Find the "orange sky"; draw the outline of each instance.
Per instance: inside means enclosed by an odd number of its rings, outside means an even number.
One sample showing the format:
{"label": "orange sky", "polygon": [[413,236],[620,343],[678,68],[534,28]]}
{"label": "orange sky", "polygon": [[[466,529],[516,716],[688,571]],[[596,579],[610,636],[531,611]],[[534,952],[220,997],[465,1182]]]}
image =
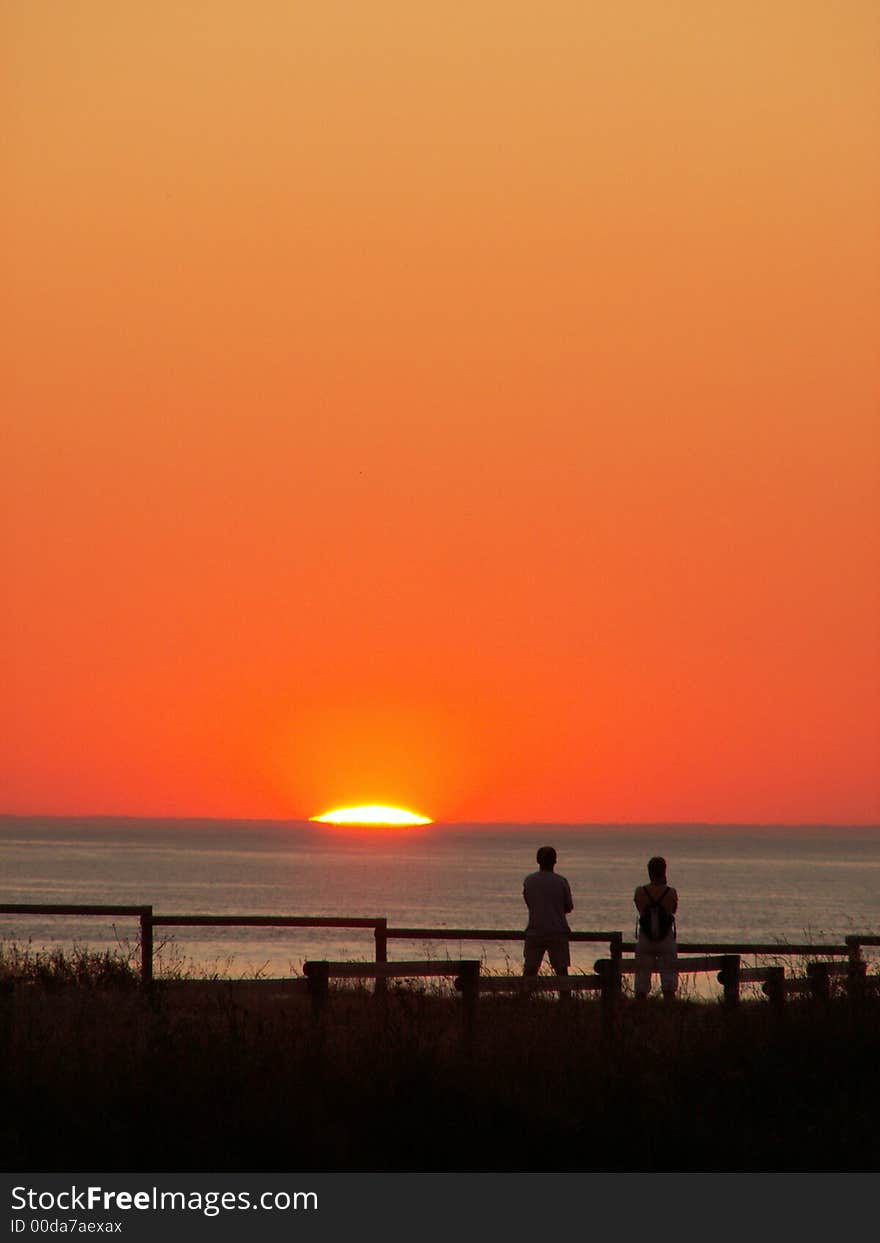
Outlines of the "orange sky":
{"label": "orange sky", "polygon": [[880,821],[880,349],[880,8],[871,0],[783,0],[413,4],[409,0],[118,4],[117,0],[0,0],[3,29],[3,407],[2,811],[305,817],[335,805],[399,802],[439,819]]}

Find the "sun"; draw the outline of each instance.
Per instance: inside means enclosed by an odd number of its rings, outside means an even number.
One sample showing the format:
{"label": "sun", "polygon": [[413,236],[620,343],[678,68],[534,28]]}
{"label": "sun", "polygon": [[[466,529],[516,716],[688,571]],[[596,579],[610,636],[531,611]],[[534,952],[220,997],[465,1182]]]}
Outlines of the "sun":
{"label": "sun", "polygon": [[434,823],[428,818],[408,810],[382,805],[362,805],[360,806],[336,809],[309,819],[314,822],[338,825],[390,827],[424,825]]}

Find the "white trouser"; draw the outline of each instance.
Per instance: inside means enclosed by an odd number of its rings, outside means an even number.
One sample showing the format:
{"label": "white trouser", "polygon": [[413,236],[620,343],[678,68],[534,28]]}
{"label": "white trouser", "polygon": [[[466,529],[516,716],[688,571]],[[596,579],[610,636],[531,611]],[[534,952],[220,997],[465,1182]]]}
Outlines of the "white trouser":
{"label": "white trouser", "polygon": [[661,941],[652,941],[640,931],[635,952],[635,990],[637,994],[647,994],[650,990],[652,973],[659,972],[661,979],[661,986],[664,991],[675,991],[677,987],[677,946],[675,934],[671,933]]}

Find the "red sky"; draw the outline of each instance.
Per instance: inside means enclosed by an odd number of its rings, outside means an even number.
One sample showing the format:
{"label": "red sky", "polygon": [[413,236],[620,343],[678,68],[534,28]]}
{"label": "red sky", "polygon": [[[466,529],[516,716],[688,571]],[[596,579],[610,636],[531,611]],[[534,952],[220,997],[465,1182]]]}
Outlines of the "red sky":
{"label": "red sky", "polygon": [[4,43],[3,364],[3,736],[0,811],[305,817],[332,806],[383,801],[454,819],[868,822],[880,820],[880,350],[880,9],[868,0],[634,4],[481,0],[472,5],[215,0],[210,4],[0,0]]}

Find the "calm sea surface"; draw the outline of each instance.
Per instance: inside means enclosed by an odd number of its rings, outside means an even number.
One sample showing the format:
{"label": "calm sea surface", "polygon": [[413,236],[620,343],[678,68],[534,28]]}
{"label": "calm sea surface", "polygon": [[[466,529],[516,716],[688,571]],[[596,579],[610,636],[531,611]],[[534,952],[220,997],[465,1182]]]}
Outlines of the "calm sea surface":
{"label": "calm sea surface", "polygon": [[[575,902],[572,928],[633,931],[632,889],[645,880],[645,862],[655,852],[668,858],[670,882],[680,891],[679,939],[840,942],[848,932],[880,932],[880,827],[826,828],[694,826],[438,825],[407,831],[351,830],[293,822],[0,818],[0,902],[152,904],[156,914],[270,914],[387,917],[391,926],[522,928],[526,917],[520,889],[539,845],[552,843],[559,851],[558,871],[570,880]],[[287,975],[310,957],[373,958],[371,932],[310,929],[186,929],[155,930],[161,960],[234,975]],[[135,944],[136,920],[0,915],[0,939],[39,946]],[[519,966],[520,945],[491,942],[484,946],[440,941],[392,943],[391,957],[481,956],[489,967]],[[574,969],[590,970],[600,948],[574,945]]]}

